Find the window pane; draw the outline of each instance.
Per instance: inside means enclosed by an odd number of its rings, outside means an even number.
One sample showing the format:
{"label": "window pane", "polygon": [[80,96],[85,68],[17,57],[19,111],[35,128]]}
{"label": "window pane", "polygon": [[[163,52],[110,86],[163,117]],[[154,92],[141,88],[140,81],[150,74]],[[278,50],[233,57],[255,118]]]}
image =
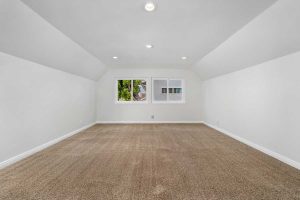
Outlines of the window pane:
{"label": "window pane", "polygon": [[167,80],[153,80],[153,100],[156,101],[167,101]]}
{"label": "window pane", "polygon": [[182,95],[182,80],[169,80],[169,100],[172,101],[182,101],[183,96]]}
{"label": "window pane", "polygon": [[146,85],[146,81],[144,80],[133,80],[133,100],[136,101],[146,101],[146,89],[147,91]]}
{"label": "window pane", "polygon": [[118,80],[118,101],[131,101],[131,80]]}

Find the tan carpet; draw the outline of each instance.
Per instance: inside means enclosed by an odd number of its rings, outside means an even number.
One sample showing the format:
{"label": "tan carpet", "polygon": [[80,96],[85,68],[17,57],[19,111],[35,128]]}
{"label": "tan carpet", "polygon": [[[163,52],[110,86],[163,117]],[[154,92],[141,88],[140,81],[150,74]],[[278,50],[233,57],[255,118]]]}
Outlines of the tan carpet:
{"label": "tan carpet", "polygon": [[30,157],[12,166],[0,171],[0,199],[11,200],[88,200],[101,199],[105,200],[116,199],[137,200],[158,199],[191,200],[211,200],[220,199],[233,200],[237,199],[244,200],[251,199],[256,200],[267,199],[274,200],[278,199],[285,200],[300,199],[300,171],[289,166],[203,125],[167,124],[163,125],[97,125],[87,130]]}

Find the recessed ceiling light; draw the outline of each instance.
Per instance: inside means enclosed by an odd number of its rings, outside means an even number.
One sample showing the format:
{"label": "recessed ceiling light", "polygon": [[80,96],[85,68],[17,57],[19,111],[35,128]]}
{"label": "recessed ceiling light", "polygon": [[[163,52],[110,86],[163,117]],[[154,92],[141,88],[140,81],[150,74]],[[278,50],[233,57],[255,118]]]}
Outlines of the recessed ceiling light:
{"label": "recessed ceiling light", "polygon": [[144,8],[145,8],[146,11],[151,12],[155,10],[155,4],[153,2],[149,2],[147,3],[146,3]]}
{"label": "recessed ceiling light", "polygon": [[148,45],[147,43],[146,48],[151,49],[149,48],[153,48],[153,45],[149,44]]}
{"label": "recessed ceiling light", "polygon": [[113,59],[117,60],[119,58],[116,56],[114,56]]}
{"label": "recessed ceiling light", "polygon": [[183,60],[186,60],[187,58],[188,57],[184,56],[180,58]]}

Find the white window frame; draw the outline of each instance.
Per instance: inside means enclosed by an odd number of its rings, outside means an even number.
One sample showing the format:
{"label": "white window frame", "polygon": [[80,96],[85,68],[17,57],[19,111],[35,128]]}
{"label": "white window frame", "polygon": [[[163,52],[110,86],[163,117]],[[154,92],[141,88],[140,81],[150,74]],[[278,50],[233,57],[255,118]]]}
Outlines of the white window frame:
{"label": "white window frame", "polygon": [[[135,78],[122,77],[118,77],[114,79],[115,85],[115,104],[148,104],[149,102],[149,98],[151,98],[149,94],[149,78],[139,78],[141,77]],[[131,101],[119,101],[118,98],[118,81],[121,80],[131,80],[131,84],[132,88],[131,93]],[[133,80],[145,80],[146,82],[146,100],[144,101],[134,101],[133,98]]]}
{"label": "white window frame", "polygon": [[[185,80],[182,78],[155,78],[157,77],[151,79],[153,80],[151,81],[152,85],[152,97],[151,99],[153,104],[184,104],[185,102]],[[154,81],[156,80],[163,80],[167,81],[167,100],[165,101],[158,101],[154,99]],[[173,101],[169,100],[169,81],[171,80],[180,80],[182,84],[182,97],[181,101]]]}

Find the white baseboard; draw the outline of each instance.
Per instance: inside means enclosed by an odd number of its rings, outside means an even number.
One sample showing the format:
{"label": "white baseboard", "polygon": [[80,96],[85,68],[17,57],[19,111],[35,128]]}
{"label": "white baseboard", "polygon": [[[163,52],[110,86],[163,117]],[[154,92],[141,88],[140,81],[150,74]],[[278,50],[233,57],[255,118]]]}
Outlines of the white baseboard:
{"label": "white baseboard", "polygon": [[49,147],[61,141],[78,133],[96,124],[97,123],[93,123],[88,125],[87,125],[77,130],[71,132],[63,136],[52,140],[44,144],[38,146],[34,148],[23,153],[13,157],[0,163],[0,169],[2,169],[19,161],[32,155]]}
{"label": "white baseboard", "polygon": [[63,136],[50,141],[25,152],[9,159],[0,163],[0,169],[2,169],[19,161],[49,147],[59,142],[80,132],[96,124],[152,124],[181,123],[188,124],[200,124],[202,123],[208,126],[237,140],[262,152],[287,164],[300,170],[300,163],[280,154],[261,146],[241,137],[234,134],[228,131],[207,123],[203,121],[98,121],[95,123],[93,123],[71,132]]}
{"label": "white baseboard", "polygon": [[97,124],[200,124],[203,122],[201,121],[97,121]]}
{"label": "white baseboard", "polygon": [[234,134],[228,131],[215,126],[207,123],[205,122],[202,123],[226,135],[239,141],[268,155],[295,168],[300,170],[300,163],[289,158],[273,151],[264,147],[254,143],[248,140]]}

